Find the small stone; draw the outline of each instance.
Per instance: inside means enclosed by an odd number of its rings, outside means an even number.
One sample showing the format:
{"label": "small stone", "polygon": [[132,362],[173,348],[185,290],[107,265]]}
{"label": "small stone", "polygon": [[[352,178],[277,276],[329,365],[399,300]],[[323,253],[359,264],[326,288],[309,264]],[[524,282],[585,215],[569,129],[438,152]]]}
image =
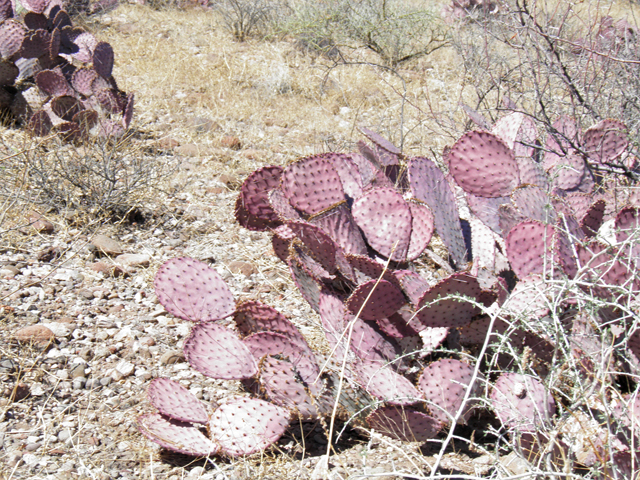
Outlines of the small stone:
{"label": "small stone", "polygon": [[184,144],[186,145],[181,145],[175,148],[174,147],[174,152],[179,155],[190,157],[198,157],[201,153],[201,148],[196,144]]}
{"label": "small stone", "polygon": [[227,148],[234,150],[238,150],[242,148],[242,145],[240,139],[236,136],[230,135],[227,135],[223,136],[220,143],[222,147]]}
{"label": "small stone", "polygon": [[77,377],[73,380],[72,384],[72,388],[75,390],[81,390],[85,388],[86,382],[86,378],[84,377]]}
{"label": "small stone", "polygon": [[18,362],[12,359],[6,358],[2,358],[4,359],[0,359],[0,373],[4,373],[9,374],[16,372],[19,367],[19,366]]}
{"label": "small stone", "polygon": [[99,446],[101,443],[100,439],[96,437],[89,437],[86,441],[87,444],[91,446]]}
{"label": "small stone", "polygon": [[88,300],[92,300],[94,298],[94,294],[91,290],[85,289],[80,289],[82,290],[78,291],[78,294]]}
{"label": "small stone", "polygon": [[76,379],[81,378],[85,376],[85,364],[81,363],[76,363],[78,364],[73,364],[69,369],[69,373],[72,379]]}
{"label": "small stone", "polygon": [[[147,336],[144,336],[139,339],[139,341],[140,345],[150,347],[148,346],[152,346],[156,344],[155,340],[151,337]],[[0,364],[1,366],[1,361]]]}
{"label": "small stone", "polygon": [[90,265],[91,270],[102,274],[107,277],[115,277],[126,276],[129,274],[121,266],[115,265],[109,265],[103,262],[99,261]]}
{"label": "small stone", "polygon": [[71,334],[72,330],[71,326],[67,323],[57,322],[52,322],[48,323],[44,323],[41,325],[51,330],[57,338],[67,337]]}
{"label": "small stone", "polygon": [[55,339],[55,334],[48,328],[42,325],[30,325],[32,326],[25,327],[17,331],[14,335],[14,339],[21,343],[33,344],[43,348],[49,346]]}
{"label": "small stone", "polygon": [[99,382],[101,386],[108,386],[112,382],[112,378],[110,377],[105,377],[101,379],[100,380]]}
{"label": "small stone", "polygon": [[37,254],[36,259],[42,262],[48,263],[53,261],[61,257],[63,253],[62,249],[58,247],[48,247]]}
{"label": "small stone", "polygon": [[30,396],[31,392],[29,386],[24,383],[17,383],[10,391],[9,396],[12,401],[17,402],[22,400]]}
{"label": "small stone", "polygon": [[31,452],[35,451],[42,446],[42,442],[36,442],[34,443],[30,443],[26,445],[25,450],[29,452]]}
{"label": "small stone", "polygon": [[72,437],[72,433],[70,429],[62,429],[58,434],[58,439],[60,442],[64,442],[68,440],[68,439]]}
{"label": "small stone", "polygon": [[162,138],[164,139],[160,139],[156,144],[156,147],[159,149],[166,150],[170,150],[174,149],[180,145],[179,141],[173,138]]}
{"label": "small stone", "polygon": [[167,365],[178,363],[184,361],[184,355],[182,351],[168,351],[161,356],[160,360],[162,364]]}
{"label": "small stone", "polygon": [[123,360],[117,364],[114,370],[111,375],[111,378],[116,381],[118,381],[131,375],[134,373],[135,367],[133,364],[125,360]]}
{"label": "small stone", "polygon": [[99,234],[91,238],[91,243],[100,251],[106,255],[115,256],[122,254],[123,252],[119,242],[105,235]]}
{"label": "small stone", "polygon": [[253,274],[259,273],[257,269],[252,263],[240,261],[233,261],[227,265],[231,272],[235,274],[241,273],[247,277],[249,277]]}
{"label": "small stone", "polygon": [[115,261],[126,267],[149,267],[151,257],[146,254],[123,254],[116,257]]}
{"label": "small stone", "polygon": [[20,269],[13,265],[7,265],[0,268],[0,276],[3,277],[8,277],[12,278],[20,273]]}
{"label": "small stone", "polygon": [[31,212],[29,216],[29,222],[32,229],[39,233],[45,233],[50,234],[54,232],[54,225],[43,216],[35,212]]}

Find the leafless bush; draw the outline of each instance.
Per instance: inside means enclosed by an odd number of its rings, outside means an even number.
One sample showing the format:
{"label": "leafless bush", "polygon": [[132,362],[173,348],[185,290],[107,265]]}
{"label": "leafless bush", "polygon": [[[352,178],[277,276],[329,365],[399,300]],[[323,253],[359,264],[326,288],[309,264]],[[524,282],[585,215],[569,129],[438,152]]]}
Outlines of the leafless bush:
{"label": "leafless bush", "polygon": [[269,0],[219,0],[210,4],[221,16],[225,26],[233,35],[239,41],[243,41],[252,35],[265,34],[265,30],[273,19],[274,14],[282,14],[281,10],[284,6],[273,1]]}
{"label": "leafless bush", "polygon": [[[561,115],[573,116],[583,129],[605,118],[618,118],[626,123],[633,141],[637,145],[639,141],[640,113],[640,42],[638,26],[631,9],[628,18],[618,16],[602,3],[584,4],[580,7],[567,3],[550,3],[534,0],[506,0],[488,16],[472,13],[456,26],[453,43],[464,65],[466,82],[475,92],[466,99],[472,106],[490,115],[494,121],[501,110],[514,110],[526,112],[552,135],[558,135],[553,126],[554,122]],[[630,175],[629,166],[621,162],[608,166],[613,171]]]}
{"label": "leafless bush", "polygon": [[12,199],[21,204],[34,204],[56,209],[66,209],[77,210],[92,216],[107,215],[123,215],[132,208],[142,206],[150,197],[154,189],[159,188],[159,182],[172,171],[171,164],[146,154],[126,136],[116,141],[96,140],[80,145],[64,144],[56,138],[51,138],[18,147],[14,145],[3,145],[4,157],[1,164],[4,170],[0,182],[0,200]]}

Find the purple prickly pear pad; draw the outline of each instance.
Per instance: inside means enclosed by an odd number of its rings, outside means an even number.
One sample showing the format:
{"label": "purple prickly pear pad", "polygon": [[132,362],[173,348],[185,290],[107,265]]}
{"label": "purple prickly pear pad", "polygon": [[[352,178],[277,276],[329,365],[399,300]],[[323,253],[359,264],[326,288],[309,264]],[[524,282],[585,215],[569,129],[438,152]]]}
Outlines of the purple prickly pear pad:
{"label": "purple prickly pear pad", "polygon": [[198,457],[203,457],[215,455],[219,452],[220,447],[207,438],[198,428],[188,423],[186,423],[157,414],[147,414],[137,418],[138,427],[141,433],[154,442],[165,448],[176,452]]}
{"label": "purple prickly pear pad", "polygon": [[412,409],[397,407],[381,407],[367,417],[367,422],[371,428],[383,434],[401,441],[423,443],[434,437],[441,430],[442,426],[435,418],[431,417],[424,413]]}
{"label": "purple prickly pear pad", "polygon": [[205,424],[209,421],[209,417],[203,404],[190,392],[184,387],[178,383],[167,378],[156,378],[150,384],[147,391],[147,395],[151,404],[159,410],[163,414],[171,418],[185,422],[189,422]]}

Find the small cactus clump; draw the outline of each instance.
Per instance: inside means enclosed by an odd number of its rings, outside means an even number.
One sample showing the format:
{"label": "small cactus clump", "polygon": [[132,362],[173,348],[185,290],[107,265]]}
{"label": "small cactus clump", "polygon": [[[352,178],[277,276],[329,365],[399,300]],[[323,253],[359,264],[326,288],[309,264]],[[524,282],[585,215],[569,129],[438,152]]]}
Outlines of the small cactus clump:
{"label": "small cactus clump", "polygon": [[94,134],[103,137],[117,137],[122,135],[129,126],[133,115],[133,94],[127,94],[119,89],[113,76],[114,52],[109,43],[100,41],[92,34],[79,27],[74,27],[70,17],[58,0],[25,0],[19,1],[1,0],[0,5],[0,56],[0,108],[9,112],[15,120],[27,126],[35,135],[43,136],[55,131],[70,140],[78,140]]}

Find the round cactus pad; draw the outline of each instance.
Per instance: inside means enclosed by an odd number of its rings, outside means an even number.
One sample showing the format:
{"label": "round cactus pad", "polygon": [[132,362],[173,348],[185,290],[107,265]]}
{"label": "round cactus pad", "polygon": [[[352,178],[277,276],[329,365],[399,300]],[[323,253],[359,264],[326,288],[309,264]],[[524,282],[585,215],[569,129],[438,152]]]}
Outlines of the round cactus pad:
{"label": "round cactus pad", "polygon": [[625,207],[619,211],[615,218],[615,234],[617,242],[625,242],[628,238],[636,233],[640,225],[640,215],[637,207]]}
{"label": "round cactus pad", "polygon": [[514,271],[519,278],[523,278],[531,274],[536,274],[543,275],[551,270],[553,259],[553,251],[555,243],[555,228],[551,225],[547,225],[537,221],[530,220],[521,222],[512,228],[509,232],[506,238],[506,252],[510,263]]}
{"label": "round cactus pad", "polygon": [[190,424],[166,417],[159,414],[148,414],[142,416],[137,419],[138,427],[141,433],[154,442],[167,449],[180,453],[192,456],[203,457],[215,455],[219,452],[220,448],[209,439],[196,427]]}
{"label": "round cactus pad", "polygon": [[590,160],[597,162],[604,163],[615,161],[627,148],[629,143],[627,132],[628,130],[625,124],[615,119],[605,119],[585,131],[583,141],[583,146],[588,155]]}
{"label": "round cactus pad", "polygon": [[154,282],[157,298],[167,311],[180,318],[196,322],[204,322],[218,320],[233,314],[235,310],[235,303],[232,293],[220,275],[212,268],[203,262],[186,257],[180,257],[165,262],[157,272]]}
{"label": "round cactus pad", "polygon": [[386,280],[371,280],[358,286],[348,299],[346,303],[347,308],[354,314],[360,314],[360,317],[366,320],[377,320],[386,317],[398,311],[400,307],[405,304],[405,299],[401,290]]}
{"label": "round cactus pad", "polygon": [[504,373],[495,382],[491,395],[491,404],[496,414],[505,427],[522,432],[536,432],[554,416],[556,410],[555,401],[542,383],[533,377],[516,373]]}
{"label": "round cactus pad", "polygon": [[431,417],[424,413],[407,408],[395,407],[381,407],[367,417],[367,422],[371,428],[385,435],[398,440],[408,442],[416,442],[423,443],[432,438],[441,430],[442,426],[435,418]]}
{"label": "round cactus pad", "polygon": [[288,410],[259,399],[239,398],[221,406],[213,413],[210,423],[210,432],[213,440],[221,449],[223,453],[232,457],[248,455],[264,450],[278,440],[286,430],[289,424],[290,415]]}
{"label": "round cactus pad", "polygon": [[250,378],[256,374],[258,370],[256,362],[252,354],[242,341],[238,338],[236,333],[225,327],[214,323],[200,323],[194,327],[184,344],[184,353],[187,360],[192,367],[207,376],[218,379],[237,380]]}
{"label": "round cactus pad", "polygon": [[429,282],[417,273],[409,270],[395,270],[393,273],[398,280],[404,293],[413,305],[417,305],[422,296],[430,287]]}
{"label": "round cactus pad", "polygon": [[497,136],[487,132],[473,131],[465,134],[454,144],[449,153],[449,161],[450,171],[455,180],[467,193],[483,197],[498,197],[508,195],[519,183],[519,172],[513,151]]}
{"label": "round cactus pad", "polygon": [[55,97],[66,96],[70,96],[74,95],[73,90],[65,78],[60,72],[53,70],[43,70],[38,73],[35,78],[36,83],[39,89],[46,94]]}
{"label": "round cactus pad", "polygon": [[357,382],[372,396],[389,405],[412,405],[422,400],[422,395],[407,378],[397,373],[387,366],[383,366],[376,362],[359,361],[354,367]]}
{"label": "round cactus pad", "polygon": [[282,175],[283,167],[275,166],[266,166],[255,171],[245,179],[241,187],[240,194],[244,208],[249,214],[269,222],[278,223],[279,219],[277,214],[273,209],[269,201],[269,192],[278,186]]}
{"label": "round cactus pad", "polygon": [[337,172],[333,167],[331,161],[321,156],[310,156],[302,159],[286,167],[282,177],[281,189],[294,207],[308,215],[314,215],[344,200],[345,198],[341,182]]}
{"label": "round cactus pad", "polygon": [[311,384],[315,383],[320,373],[315,357],[312,351],[306,343],[301,343],[298,338],[293,341],[283,334],[271,332],[259,332],[244,338],[243,342],[255,358],[260,359],[267,355],[281,355],[288,358],[295,367],[301,377],[307,384]]}
{"label": "round cactus pad", "polygon": [[26,27],[19,22],[12,19],[6,19],[0,26],[0,53],[4,59],[9,59],[15,55],[20,49],[23,41],[27,32]]}
{"label": "round cactus pad", "polygon": [[309,220],[310,223],[319,227],[327,234],[348,254],[367,255],[367,247],[361,232],[354,220],[350,209],[345,202],[338,205],[315,216]]}
{"label": "round cactus pad", "polygon": [[292,222],[286,224],[290,229],[305,246],[312,257],[329,273],[335,273],[336,269],[336,251],[338,247],[329,235],[328,235],[319,227],[302,221]]}
{"label": "round cactus pad", "polygon": [[280,360],[268,355],[261,361],[260,368],[260,382],[268,398],[276,404],[286,408],[294,412],[303,420],[317,418],[318,413],[312,399],[307,392],[305,387],[299,379],[293,364],[286,360]]}
{"label": "round cactus pad", "polygon": [[354,220],[363,232],[366,239],[370,246],[382,255],[395,261],[401,262],[406,260],[412,230],[411,211],[408,204],[398,192],[390,188],[377,188],[370,191],[354,203],[352,210]]}
{"label": "round cactus pad", "polygon": [[234,319],[238,329],[244,336],[263,331],[269,331],[283,334],[291,339],[294,337],[304,339],[297,328],[283,315],[274,308],[259,301],[253,300],[250,300],[240,303],[237,307]]}
{"label": "round cactus pad", "polygon": [[150,402],[159,412],[168,417],[185,422],[190,422],[202,424],[206,424],[209,420],[209,416],[203,404],[188,390],[177,382],[167,378],[156,378],[150,384],[147,391],[147,395]]}
{"label": "round cactus pad", "polygon": [[468,324],[480,311],[475,305],[468,301],[460,299],[446,298],[453,294],[468,297],[473,301],[481,295],[481,289],[476,278],[466,273],[454,273],[440,282],[424,293],[417,306],[416,321],[413,326],[422,329],[428,327],[460,327]]}
{"label": "round cactus pad", "polygon": [[459,360],[446,358],[432,363],[424,369],[418,381],[418,387],[428,402],[428,407],[434,418],[438,420],[445,425],[450,425],[462,406],[467,390],[471,387],[471,392],[468,400],[458,419],[458,423],[466,423],[477,403],[474,399],[481,392],[483,376],[479,374],[474,384],[470,387],[474,369],[471,365]]}
{"label": "round cactus pad", "polygon": [[98,42],[93,51],[93,66],[95,71],[104,78],[108,78],[111,77],[114,63],[114,54],[113,49],[109,43],[105,42]]}
{"label": "round cactus pad", "polygon": [[359,198],[363,192],[363,183],[361,175],[357,165],[352,159],[351,155],[342,153],[325,153],[322,156],[330,161],[337,173],[341,181],[343,188],[345,194],[353,199]]}
{"label": "round cactus pad", "polygon": [[557,216],[549,195],[543,189],[537,186],[529,185],[523,185],[514,190],[511,196],[511,201],[521,215],[529,219],[539,221],[543,223],[555,223]]}

